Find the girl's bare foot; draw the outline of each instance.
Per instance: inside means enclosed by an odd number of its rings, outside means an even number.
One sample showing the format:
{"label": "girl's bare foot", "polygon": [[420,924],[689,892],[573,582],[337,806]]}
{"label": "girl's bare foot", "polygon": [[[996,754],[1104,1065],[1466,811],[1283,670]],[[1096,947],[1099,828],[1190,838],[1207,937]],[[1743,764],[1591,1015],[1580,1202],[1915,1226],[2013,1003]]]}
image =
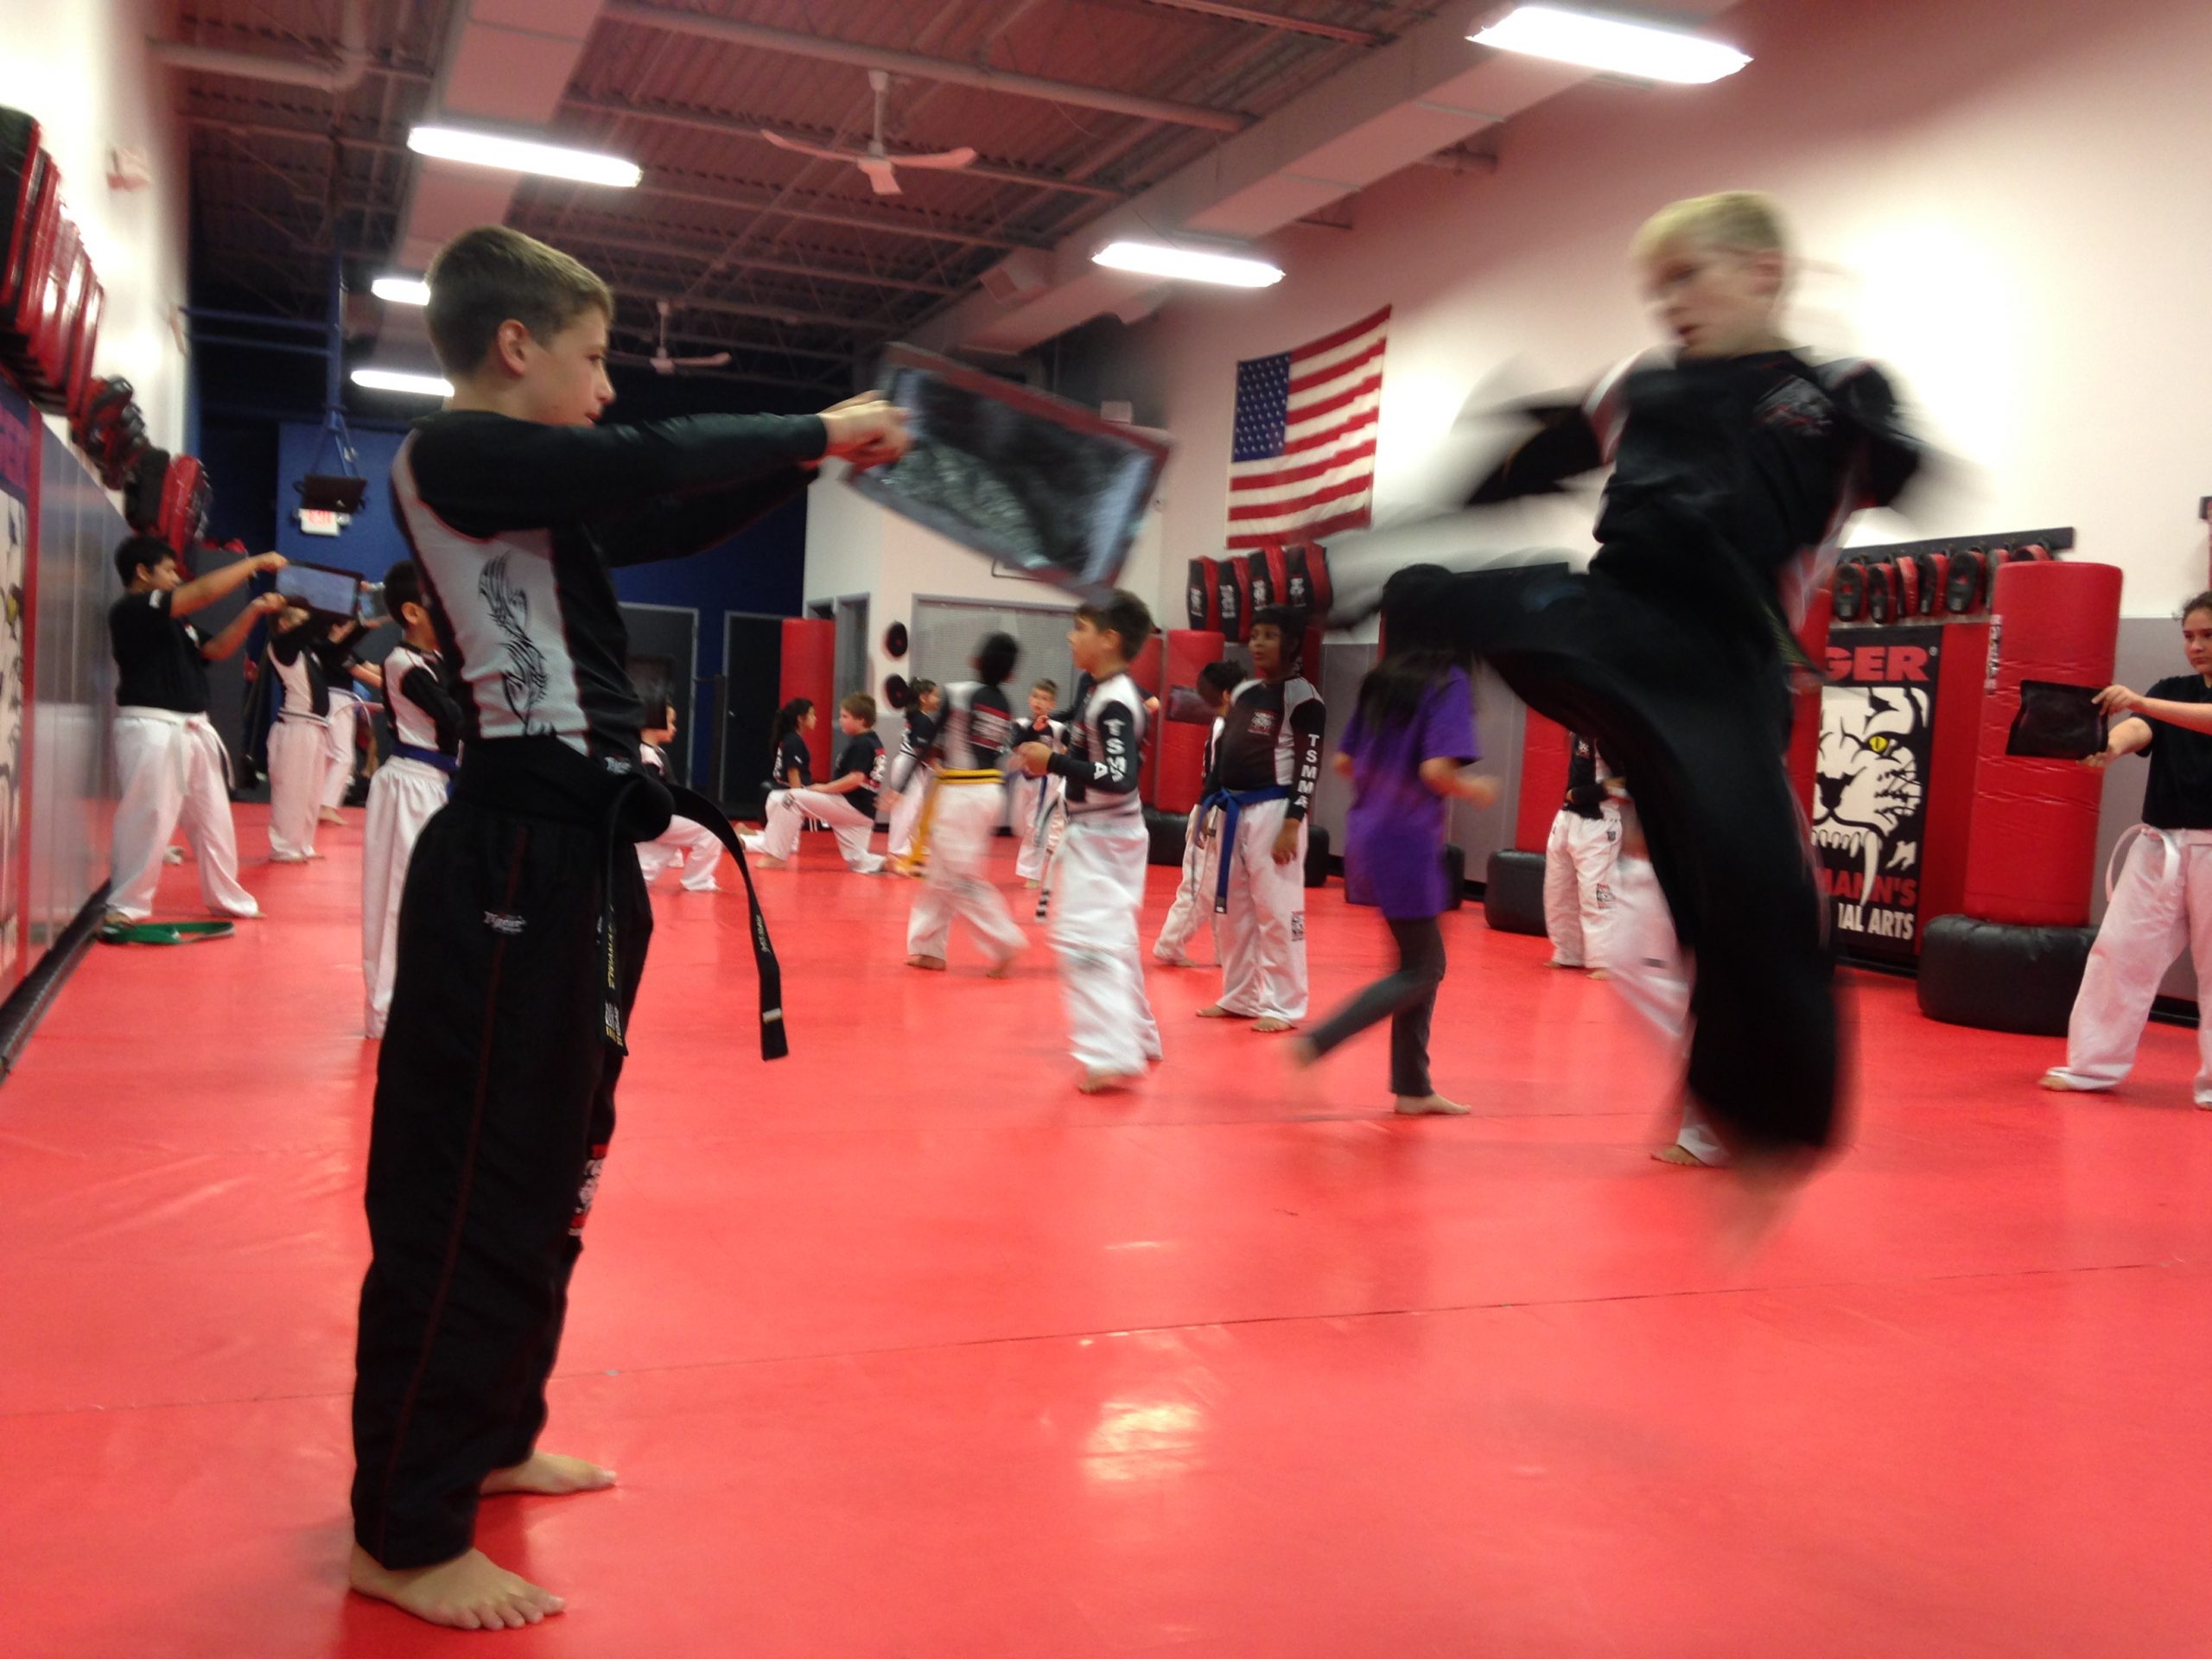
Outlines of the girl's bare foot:
{"label": "girl's bare foot", "polygon": [[1135,1079],[1128,1075],[1113,1071],[1095,1069],[1086,1071],[1078,1084],[1079,1091],[1086,1096],[1120,1091],[1128,1087]]}
{"label": "girl's bare foot", "polygon": [[482,1483],[479,1491],[485,1496],[518,1493],[558,1496],[610,1488],[617,1482],[615,1471],[579,1458],[538,1451],[521,1464],[493,1471]]}
{"label": "girl's bare foot", "polygon": [[1292,1022],[1277,1016],[1269,1015],[1262,1017],[1252,1022],[1250,1028],[1255,1032],[1267,1034],[1274,1034],[1293,1029]]}
{"label": "girl's bare foot", "polygon": [[1471,1108],[1433,1093],[1426,1096],[1399,1096],[1396,1099],[1395,1109],[1398,1115],[1411,1116],[1435,1115],[1441,1116],[1464,1116],[1469,1113]]}
{"label": "girl's bare foot", "polygon": [[906,959],[906,965],[912,968],[931,971],[946,971],[947,964],[944,958],[919,954],[915,954]]}
{"label": "girl's bare foot", "polygon": [[474,1548],[454,1560],[428,1567],[394,1571],[383,1567],[356,1544],[349,1565],[349,1584],[355,1592],[388,1602],[428,1623],[462,1630],[518,1629],[563,1611],[564,1599],[499,1567]]}

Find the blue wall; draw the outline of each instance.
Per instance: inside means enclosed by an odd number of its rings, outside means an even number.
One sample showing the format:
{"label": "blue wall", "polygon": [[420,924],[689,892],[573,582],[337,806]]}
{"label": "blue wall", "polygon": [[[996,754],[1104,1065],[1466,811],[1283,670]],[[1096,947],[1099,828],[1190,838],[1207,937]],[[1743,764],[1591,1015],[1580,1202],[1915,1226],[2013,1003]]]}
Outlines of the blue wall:
{"label": "blue wall", "polygon": [[[698,612],[699,676],[721,672],[725,611],[796,616],[802,609],[806,509],[803,498],[787,505],[715,550],[681,559],[616,571],[616,592],[624,601],[686,607]],[[336,538],[305,535],[298,529],[296,481],[306,474],[323,436],[318,423],[287,422],[277,429],[276,550],[289,558],[356,571],[372,582],[410,553],[391,510],[388,475],[404,432],[358,428],[352,433],[361,468],[372,483],[365,507]],[[702,696],[684,722],[690,736],[692,778],[712,777],[711,703]],[[335,460],[325,457],[324,468],[336,470]]]}

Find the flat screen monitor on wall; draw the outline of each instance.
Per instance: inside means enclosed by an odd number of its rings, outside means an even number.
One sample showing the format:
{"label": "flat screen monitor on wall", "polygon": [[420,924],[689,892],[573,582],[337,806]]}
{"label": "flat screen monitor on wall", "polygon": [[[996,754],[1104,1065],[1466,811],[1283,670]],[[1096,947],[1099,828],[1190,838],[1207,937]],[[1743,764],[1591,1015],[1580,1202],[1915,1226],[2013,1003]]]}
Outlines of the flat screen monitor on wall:
{"label": "flat screen monitor on wall", "polygon": [[1088,597],[1116,586],[1170,450],[1165,441],[1107,420],[1080,405],[902,345],[887,353],[882,385],[889,399],[909,411],[913,445],[897,462],[848,475],[852,486],[881,505],[992,560]]}

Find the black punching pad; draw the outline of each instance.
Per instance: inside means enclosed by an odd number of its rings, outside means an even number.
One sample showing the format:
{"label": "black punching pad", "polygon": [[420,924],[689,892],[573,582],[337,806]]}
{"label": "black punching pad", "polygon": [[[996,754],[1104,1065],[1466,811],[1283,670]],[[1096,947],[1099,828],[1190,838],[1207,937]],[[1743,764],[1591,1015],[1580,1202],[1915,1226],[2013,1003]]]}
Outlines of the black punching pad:
{"label": "black punching pad", "polygon": [[1484,901],[1485,919],[1491,929],[1541,937],[1547,936],[1543,898],[1546,859],[1542,854],[1508,849],[1493,853],[1488,861]]}
{"label": "black punching pad", "polygon": [[1304,886],[1309,889],[1325,887],[1328,880],[1332,839],[1328,830],[1309,823],[1306,850],[1304,869]]}
{"label": "black punching pad", "polygon": [[2096,930],[2084,927],[2015,925],[1983,921],[1956,914],[1936,918],[1924,931],[1917,979],[1918,1002],[1923,1014],[1936,1020],[1986,1029],[2063,1038]]}
{"label": "black punching pad", "polygon": [[1143,815],[1149,842],[1147,862],[1151,865],[1180,866],[1184,860],[1188,824],[1186,813],[1172,812],[1146,805]]}
{"label": "black punching pad", "polygon": [[1465,856],[1464,850],[1455,844],[1446,843],[1443,850],[1446,873],[1446,911],[1456,911],[1461,907],[1465,893]]}

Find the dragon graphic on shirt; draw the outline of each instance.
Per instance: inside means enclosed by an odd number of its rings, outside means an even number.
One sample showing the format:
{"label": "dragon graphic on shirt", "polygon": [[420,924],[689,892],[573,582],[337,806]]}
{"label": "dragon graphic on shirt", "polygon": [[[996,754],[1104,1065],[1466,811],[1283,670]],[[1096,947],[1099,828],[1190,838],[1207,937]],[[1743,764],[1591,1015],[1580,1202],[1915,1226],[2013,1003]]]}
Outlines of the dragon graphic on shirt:
{"label": "dragon graphic on shirt", "polygon": [[509,709],[522,721],[525,735],[548,734],[553,728],[535,715],[549,688],[550,679],[544,656],[529,635],[530,605],[528,594],[512,580],[509,554],[502,554],[486,563],[478,583],[479,592],[503,639],[506,662],[501,671],[502,692]]}
{"label": "dragon graphic on shirt", "polygon": [[[1813,833],[1816,846],[1859,861],[1865,871],[1856,902],[1856,918],[1861,925],[1887,845],[1922,803],[1924,792],[1917,750],[1929,723],[1929,693],[1915,688],[1829,686],[1823,694]],[[1900,845],[1889,864],[1896,869],[1909,857],[1908,844]]]}

